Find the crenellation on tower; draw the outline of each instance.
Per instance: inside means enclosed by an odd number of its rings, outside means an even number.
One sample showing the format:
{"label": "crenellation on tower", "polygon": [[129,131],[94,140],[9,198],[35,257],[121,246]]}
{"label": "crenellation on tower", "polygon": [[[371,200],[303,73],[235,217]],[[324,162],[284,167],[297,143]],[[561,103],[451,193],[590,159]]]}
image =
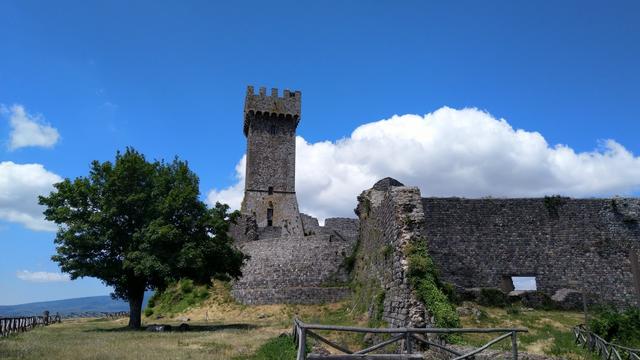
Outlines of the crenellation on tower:
{"label": "crenellation on tower", "polygon": [[281,116],[287,119],[292,119],[297,127],[301,114],[301,91],[296,91],[292,92],[288,89],[284,90],[282,96],[279,96],[278,88],[272,88],[269,96],[266,92],[266,87],[260,87],[258,94],[254,94],[254,86],[248,86],[246,94],[244,112],[244,134],[247,135],[252,121],[264,117]]}

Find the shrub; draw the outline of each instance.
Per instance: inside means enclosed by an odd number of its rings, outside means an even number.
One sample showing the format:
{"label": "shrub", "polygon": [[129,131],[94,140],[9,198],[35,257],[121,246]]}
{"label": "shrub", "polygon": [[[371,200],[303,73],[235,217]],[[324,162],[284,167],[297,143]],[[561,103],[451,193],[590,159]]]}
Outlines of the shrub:
{"label": "shrub", "polygon": [[453,284],[444,282],[442,284],[442,290],[445,294],[451,303],[455,304],[459,304],[463,303],[461,298],[457,292]]}
{"label": "shrub", "polygon": [[481,288],[480,292],[477,300],[479,304],[483,306],[494,307],[502,307],[506,306],[508,301],[507,296],[505,293],[498,289],[490,288]]}
{"label": "shrub", "polygon": [[521,296],[521,301],[524,306],[536,309],[547,310],[553,310],[558,307],[556,303],[546,294],[540,291],[528,291]]}
{"label": "shrub", "polygon": [[507,305],[506,312],[507,314],[512,315],[516,315],[520,314],[521,310],[520,307],[512,304],[508,306]]}
{"label": "shrub", "polygon": [[356,259],[355,253],[351,255],[344,258],[343,265],[344,263],[344,267],[348,273],[351,273],[355,267]]}
{"label": "shrub", "polygon": [[149,307],[147,307],[146,309],[145,307],[144,314],[147,318],[148,317],[152,315],[153,315],[153,308]]}
{"label": "shrub", "polygon": [[386,259],[393,255],[394,249],[394,248],[392,245],[388,244],[382,248],[382,254],[385,259]]}
{"label": "shrub", "polygon": [[[406,249],[406,253],[408,261],[408,271],[407,276],[420,301],[426,304],[430,312],[434,318],[436,327],[445,328],[453,328],[460,327],[460,321],[456,310],[447,297],[444,284],[439,279],[439,274],[437,268],[428,254],[426,242],[423,238],[408,245]],[[456,340],[454,337],[450,336],[448,340]]]}
{"label": "shrub", "polygon": [[359,252],[360,244],[360,238],[358,237],[355,245],[353,249],[351,254],[348,256],[344,256],[343,261],[343,266],[349,274],[352,274],[356,264],[357,256]]}
{"label": "shrub", "polygon": [[156,296],[154,291],[154,295],[151,296],[148,300],[147,307],[153,307],[155,306]]}
{"label": "shrub", "polygon": [[288,335],[281,335],[269,340],[259,348],[255,354],[249,357],[243,357],[235,358],[233,359],[262,360],[272,360],[295,359],[297,354],[297,350],[292,337]]}
{"label": "shrub", "polygon": [[184,280],[180,281],[180,288],[183,294],[188,294],[192,292],[194,288],[193,281],[189,279],[182,279]]}
{"label": "shrub", "polygon": [[640,346],[640,308],[633,307],[621,311],[611,307],[607,307],[596,310],[594,317],[589,322],[589,328],[594,332],[608,341],[632,347]]}
{"label": "shrub", "polygon": [[370,314],[369,327],[380,327],[383,323],[384,306],[384,302],[386,295],[385,291],[381,291],[375,296],[373,306],[372,313]]}

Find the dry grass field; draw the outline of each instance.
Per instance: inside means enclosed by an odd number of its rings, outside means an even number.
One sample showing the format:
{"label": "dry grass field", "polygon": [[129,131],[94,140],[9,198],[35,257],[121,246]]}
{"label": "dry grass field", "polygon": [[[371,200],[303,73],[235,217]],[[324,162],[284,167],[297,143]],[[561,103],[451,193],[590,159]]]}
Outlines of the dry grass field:
{"label": "dry grass field", "polygon": [[[344,308],[343,304],[332,304],[324,306],[292,306],[284,305],[245,307],[240,305],[225,305],[200,308],[177,315],[173,318],[153,319],[144,319],[145,325],[155,323],[169,324],[176,327],[183,321],[179,320],[188,316],[190,331],[159,333],[140,331],[134,331],[126,329],[127,319],[110,320],[104,319],[78,319],[66,320],[61,323],[0,339],[0,359],[178,359],[251,359],[261,345],[283,333],[289,333],[291,329],[291,319],[296,316],[313,321],[332,322]],[[207,315],[209,320],[205,321]]]}
{"label": "dry grass field", "polygon": [[[126,326],[127,320],[87,319],[67,320],[61,323],[0,339],[0,359],[217,359],[250,360],[283,359],[275,349],[275,357],[256,355],[264,344],[280,335],[291,331],[292,319],[297,316],[306,322],[344,325],[367,326],[368,320],[366,316],[356,312],[349,303],[341,303],[311,306],[287,305],[246,306],[234,303],[223,289],[214,287],[211,297],[202,304],[179,313],[158,318],[154,315],[143,319],[144,324],[168,324],[175,326],[187,321],[191,331],[160,333],[127,330]],[[463,316],[462,320],[464,327],[529,327],[530,333],[519,337],[521,351],[553,355],[569,359],[592,359],[590,355],[574,347],[570,330],[572,326],[583,321],[579,312],[510,310],[480,307],[483,316]],[[354,348],[361,346],[362,336],[331,333],[325,335],[342,344]],[[464,342],[474,346],[488,341],[485,335],[464,336]]]}

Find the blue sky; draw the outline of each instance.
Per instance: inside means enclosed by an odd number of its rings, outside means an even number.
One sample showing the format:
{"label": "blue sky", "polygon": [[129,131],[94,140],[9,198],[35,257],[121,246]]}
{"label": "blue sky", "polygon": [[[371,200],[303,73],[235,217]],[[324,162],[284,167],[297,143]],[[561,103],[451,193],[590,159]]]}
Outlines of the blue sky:
{"label": "blue sky", "polygon": [[[30,203],[54,176],[74,177],[86,174],[91,160],[112,160],[116,150],[132,145],[150,158],[182,157],[200,177],[203,200],[238,201],[245,141],[242,131],[242,109],[246,85],[302,90],[303,116],[298,131],[298,189],[302,209],[320,217],[352,214],[356,194],[378,177],[391,175],[408,184],[420,186],[425,195],[496,196],[538,196],[558,193],[581,197],[637,194],[640,187],[640,106],[640,4],[636,1],[589,2],[585,1],[516,2],[512,1],[326,1],[256,2],[166,1],[5,1],[0,2],[0,161],[0,222],[0,304],[105,294],[110,291],[93,278],[66,282],[52,261],[54,232],[33,230],[34,225],[14,214],[36,216]],[[30,129],[44,138],[36,142]]]}

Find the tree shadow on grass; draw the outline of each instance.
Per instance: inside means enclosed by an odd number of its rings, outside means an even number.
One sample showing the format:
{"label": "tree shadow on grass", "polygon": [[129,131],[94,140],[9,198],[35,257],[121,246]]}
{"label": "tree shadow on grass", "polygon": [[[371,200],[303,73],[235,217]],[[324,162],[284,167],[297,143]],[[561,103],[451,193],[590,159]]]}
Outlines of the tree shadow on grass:
{"label": "tree shadow on grass", "polygon": [[[261,327],[255,324],[237,323],[235,324],[192,324],[187,324],[188,328],[184,329],[180,329],[178,324],[167,324],[171,326],[171,331],[148,331],[149,333],[155,332],[162,333],[171,332],[175,333],[182,332],[197,332],[214,331],[237,330],[251,330]],[[98,328],[85,330],[85,332],[147,332],[147,326],[156,325],[167,325],[165,324],[145,324],[139,329],[132,329],[126,326],[114,328]]]}

